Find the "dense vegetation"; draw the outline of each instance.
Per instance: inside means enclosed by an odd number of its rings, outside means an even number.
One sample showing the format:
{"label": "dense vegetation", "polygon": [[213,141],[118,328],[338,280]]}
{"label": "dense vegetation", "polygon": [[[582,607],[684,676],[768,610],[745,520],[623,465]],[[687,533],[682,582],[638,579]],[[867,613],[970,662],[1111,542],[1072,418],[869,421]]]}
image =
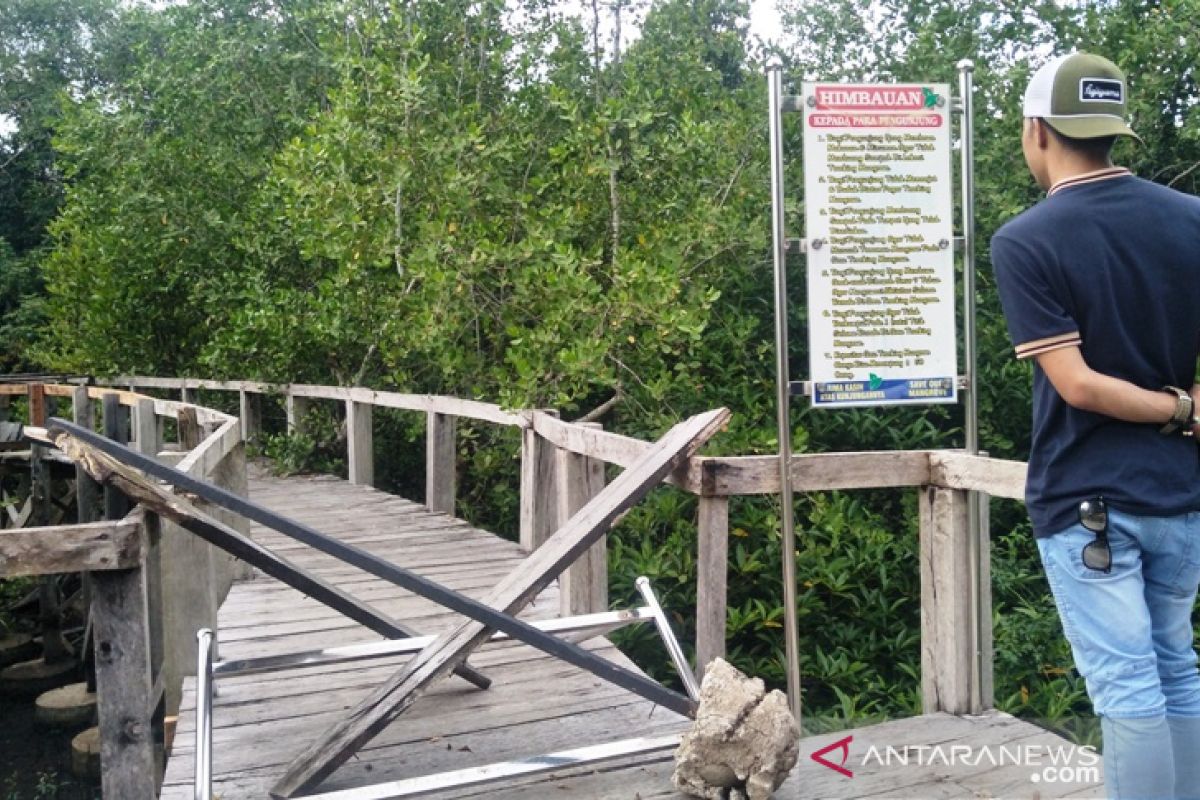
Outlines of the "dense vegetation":
{"label": "dense vegetation", "polygon": [[[652,437],[686,413],[726,404],[736,419],[711,452],[766,453],[775,451],[764,49],[747,40],[744,3],[727,0],[655,0],[632,38],[629,0],[593,0],[582,17],[565,16],[549,0],[216,0],[153,9],[101,0],[11,0],[0,23],[0,112],[13,122],[0,145],[0,368],[175,374],[347,383],[484,398],[515,406],[554,406],[572,419],[616,396],[606,427]],[[1131,75],[1134,122],[1146,145],[1120,149],[1118,158],[1144,176],[1194,192],[1200,184],[1199,4],[1193,1],[1054,3],[1037,0],[784,0],[788,78],[955,81],[954,62],[968,56],[977,62],[977,175],[980,238],[1038,198],[1017,147],[1020,92],[1040,58],[1077,47],[1107,53]],[[800,598],[806,702],[832,720],[919,710],[918,581],[912,492],[809,495],[798,500]],[[1086,708],[1018,503],[993,503],[997,698],[1009,710],[1058,720]],[[783,680],[777,506],[742,498],[732,506],[730,642],[738,664],[779,684]],[[671,607],[687,609],[694,598],[694,502],[662,489],[623,523],[611,542],[614,599],[630,599],[633,576],[651,574]],[[955,408],[796,413],[794,438],[798,451],[960,446],[961,413]],[[1028,445],[1029,373],[1011,357],[984,251],[979,298],[982,442],[995,455],[1023,459]],[[500,529],[511,529],[515,502],[513,443],[485,429],[462,436],[464,513]],[[385,476],[398,486],[412,481],[414,428],[386,419]],[[801,231],[799,129],[789,123],[790,229]],[[805,374],[805,310],[799,291],[792,309],[794,375]],[[655,643],[636,634],[625,644],[661,664]],[[319,443],[277,444],[295,458]],[[791,285],[802,288],[803,262],[795,262]]]}

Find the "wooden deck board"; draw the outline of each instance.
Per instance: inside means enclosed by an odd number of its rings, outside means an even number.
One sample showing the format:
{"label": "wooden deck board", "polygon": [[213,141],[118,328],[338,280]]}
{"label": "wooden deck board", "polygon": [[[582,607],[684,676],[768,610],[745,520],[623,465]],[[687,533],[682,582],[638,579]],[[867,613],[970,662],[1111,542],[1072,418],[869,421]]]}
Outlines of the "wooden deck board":
{"label": "wooden deck board", "polygon": [[[486,644],[470,661],[495,681],[484,693],[455,678],[441,684],[324,783],[324,792],[646,735],[659,735],[686,730],[686,720],[518,642]],[[837,800],[841,798],[1016,798],[1103,797],[1102,784],[1095,780],[1053,783],[1031,781],[1036,766],[987,763],[882,763],[869,752],[955,746],[986,750],[1068,747],[1065,740],[1001,713],[969,718],[937,714],[804,738],[797,770],[776,796],[788,800]],[[477,598],[485,596],[525,555],[517,545],[406,500],[325,476],[282,479],[251,471],[252,499]],[[407,657],[398,657],[220,680],[214,715],[214,793],[224,800],[265,797],[290,760],[397,669]],[[293,652],[377,639],[374,634],[274,580],[261,576],[235,584],[220,612],[220,658],[239,658]],[[684,800],[670,786],[671,755],[655,753],[599,766],[426,795],[433,798],[652,800]],[[433,635],[455,627],[462,617],[256,525],[251,534],[262,543],[395,618]],[[170,800],[190,799],[194,751],[194,684],[188,681],[161,797]],[[848,736],[850,779],[810,759],[813,752]],[[557,585],[550,586],[521,616],[530,619],[548,619],[558,613]],[[585,646],[629,667],[629,661],[603,638]]]}

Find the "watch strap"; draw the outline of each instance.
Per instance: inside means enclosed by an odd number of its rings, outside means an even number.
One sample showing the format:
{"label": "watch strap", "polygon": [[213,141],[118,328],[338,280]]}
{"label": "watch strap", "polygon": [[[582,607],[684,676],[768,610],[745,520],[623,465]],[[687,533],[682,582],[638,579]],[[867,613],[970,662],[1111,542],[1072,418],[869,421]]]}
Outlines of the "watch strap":
{"label": "watch strap", "polygon": [[1195,404],[1189,392],[1178,387],[1168,385],[1162,387],[1162,391],[1172,394],[1176,397],[1176,405],[1170,420],[1160,429],[1160,433],[1167,435],[1190,429],[1194,419]]}

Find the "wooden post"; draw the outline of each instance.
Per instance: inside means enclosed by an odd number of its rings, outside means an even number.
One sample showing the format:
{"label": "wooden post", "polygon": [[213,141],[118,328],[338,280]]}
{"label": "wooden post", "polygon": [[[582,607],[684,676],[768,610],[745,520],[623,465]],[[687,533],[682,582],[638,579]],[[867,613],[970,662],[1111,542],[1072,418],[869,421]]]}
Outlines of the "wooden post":
{"label": "wooden post", "polygon": [[[163,617],[167,610],[163,605],[162,586],[162,534],[155,518],[148,518],[145,523],[148,536],[148,546],[143,564],[145,572],[146,596],[149,611],[150,629],[150,673],[157,678],[163,663]],[[153,399],[142,398],[133,406],[133,449],[145,456],[156,457],[162,448],[158,436],[158,416],[155,412]]]}
{"label": "wooden post", "polygon": [[348,478],[351,483],[369,486],[373,485],[374,473],[373,446],[373,405],[366,403],[349,400],[346,403],[346,419]]}
{"label": "wooden post", "polygon": [[453,516],[455,512],[456,488],[456,416],[429,411],[426,415],[427,422],[426,437],[426,504],[430,511],[447,514]]}
{"label": "wooden post", "polygon": [[146,398],[137,400],[132,412],[132,444],[139,452],[152,457],[156,457],[161,447],[159,426],[153,400]]}
{"label": "wooden post", "polygon": [[181,400],[183,403],[195,405],[197,402],[197,397],[198,393],[197,389],[184,386],[181,390]]}
{"label": "wooden post", "polygon": [[[58,664],[66,661],[72,656],[61,631],[59,593],[56,578],[52,575],[44,575],[39,578],[39,612],[43,645],[43,658],[46,664]],[[35,442],[31,445],[30,458],[31,481],[30,485],[31,497],[30,504],[31,512],[26,523],[27,527],[42,527],[50,524],[50,510],[52,491],[50,467],[46,462],[47,446]],[[44,423],[45,411],[44,406],[40,410]],[[34,407],[32,401],[30,407],[32,416]]]}
{"label": "wooden post", "polygon": [[698,521],[697,605],[696,640],[696,678],[702,678],[705,669],[713,660],[726,655],[727,585],[727,570],[729,523],[729,498],[725,496],[701,496],[699,500]]}
{"label": "wooden post", "polygon": [[[218,548],[210,546],[213,572],[211,581],[212,611],[211,620],[203,626],[217,631],[217,613],[234,580],[251,580],[254,576],[253,566]],[[207,477],[213,484],[246,498],[249,493],[246,463],[246,444],[242,442],[228,452]],[[199,502],[198,506],[243,535],[250,536],[250,521],[243,516],[209,503]],[[214,655],[217,651],[218,642],[214,641]]]}
{"label": "wooden post", "polygon": [[203,438],[203,432],[198,422],[195,407],[183,407],[178,410],[177,417],[177,425],[180,449],[185,452],[191,451],[199,445]]}
{"label": "wooden post", "polygon": [[239,390],[239,413],[242,429],[243,439],[248,442],[259,437],[262,430],[262,410],[261,395],[245,390]]}
{"label": "wooden post", "polygon": [[981,492],[979,496],[980,510],[979,544],[980,618],[981,628],[979,634],[981,669],[979,695],[976,699],[980,710],[972,713],[978,713],[995,707],[994,692],[994,646],[992,612],[990,537],[990,512],[989,495]]}
{"label": "wooden post", "polygon": [[35,426],[44,426],[46,421],[46,398],[43,384],[37,383],[31,383],[28,387],[28,414],[29,424]]}
{"label": "wooden post", "polygon": [[298,435],[305,432],[305,419],[309,406],[309,398],[294,395],[289,391],[286,397],[286,409],[287,429],[288,435]]}
{"label": "wooden post", "polygon": [[922,486],[919,505],[920,529],[922,693],[924,713],[943,711],[953,714],[981,713],[977,687],[972,686],[971,673],[978,642],[971,614],[970,589],[973,576],[969,556],[968,504],[966,490]]}
{"label": "wooden post", "polygon": [[[116,393],[107,393],[102,400],[102,420],[103,436],[124,444],[129,440],[124,422],[125,412]],[[110,485],[105,485],[103,494],[104,518],[110,520],[120,519],[130,511],[128,502],[124,495]]]}
{"label": "wooden post", "polygon": [[531,428],[522,429],[519,533],[521,546],[531,552],[535,550],[552,535],[557,525],[558,509],[556,489],[556,463],[554,446],[540,436]]}
{"label": "wooden post", "polygon": [[[602,536],[560,576],[560,616],[571,616],[608,611],[608,582],[606,536]],[[554,448],[555,452],[557,491],[557,528],[564,526],[570,518],[605,487],[604,463],[570,451]],[[585,427],[600,428],[600,423],[588,423]]]}
{"label": "wooden post", "polygon": [[[79,523],[91,523],[101,519],[100,497],[101,493],[100,486],[87,472],[80,463],[75,464],[77,514]],[[81,575],[83,590],[85,611],[87,618],[86,632],[83,647],[83,665],[88,691],[96,692],[96,683],[94,653],[94,632],[91,625],[92,586],[90,572],[85,572]],[[89,395],[87,385],[75,386],[72,396],[72,421],[92,431],[95,424],[95,407]]]}
{"label": "wooden post", "polygon": [[[91,477],[82,466],[77,464],[75,468],[76,482],[76,495],[79,523],[88,523],[100,519],[99,499],[100,495],[99,486]],[[87,386],[78,386],[73,390],[72,401],[72,419],[77,424],[92,429],[95,423],[94,406],[88,394]]]}
{"label": "wooden post", "polygon": [[155,797],[158,771],[155,765],[152,687],[148,633],[149,621],[145,572],[140,568],[93,572],[93,616],[102,773],[102,792],[105,797],[150,800]]}

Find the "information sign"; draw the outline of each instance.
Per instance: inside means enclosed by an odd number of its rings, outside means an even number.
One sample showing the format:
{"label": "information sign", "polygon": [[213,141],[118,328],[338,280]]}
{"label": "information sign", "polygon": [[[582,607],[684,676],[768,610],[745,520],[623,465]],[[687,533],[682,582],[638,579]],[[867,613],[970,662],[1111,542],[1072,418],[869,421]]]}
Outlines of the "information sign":
{"label": "information sign", "polygon": [[822,407],[956,402],[957,382],[949,88],[946,84],[860,85],[805,83],[803,89],[805,196],[808,280],[810,370],[812,405]]}

